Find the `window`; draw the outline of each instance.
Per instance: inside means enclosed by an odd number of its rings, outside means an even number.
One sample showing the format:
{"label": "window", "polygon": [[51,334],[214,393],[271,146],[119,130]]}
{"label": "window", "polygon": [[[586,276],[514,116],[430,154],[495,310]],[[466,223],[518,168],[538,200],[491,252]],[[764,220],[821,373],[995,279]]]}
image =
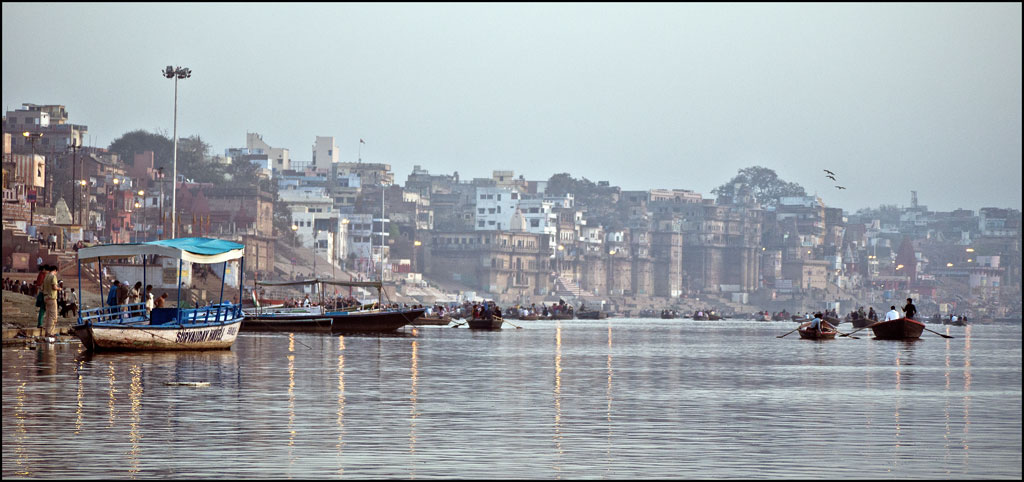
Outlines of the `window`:
{"label": "window", "polygon": [[[478,226],[479,227],[485,227],[485,221],[479,221]],[[493,225],[493,220],[492,223]]]}
{"label": "window", "polygon": [[530,222],[530,226],[531,228],[535,228],[540,227],[540,220],[538,219],[531,219]]}

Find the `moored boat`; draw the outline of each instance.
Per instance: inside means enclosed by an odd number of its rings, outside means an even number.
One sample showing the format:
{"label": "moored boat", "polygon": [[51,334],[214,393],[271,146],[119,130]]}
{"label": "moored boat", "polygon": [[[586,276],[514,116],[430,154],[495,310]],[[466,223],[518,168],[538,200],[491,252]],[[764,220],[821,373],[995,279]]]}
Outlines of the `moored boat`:
{"label": "moored boat", "polygon": [[834,327],[838,327],[838,325],[843,321],[838,318],[830,316],[825,316],[822,320],[827,322]]}
{"label": "moored boat", "polygon": [[421,326],[439,326],[448,325],[451,321],[451,317],[446,315],[444,316],[428,316],[425,314],[413,320],[412,325]]}
{"label": "moored boat", "polygon": [[[240,304],[223,302],[223,287],[220,303],[198,308],[184,308],[179,305],[173,308],[155,308],[147,315],[144,303],[107,306],[79,311],[78,323],[72,327],[73,334],[80,339],[87,350],[98,351],[132,350],[137,351],[226,349],[231,347],[237,337],[243,318]],[[180,304],[181,266],[184,261],[200,264],[223,264],[226,273],[227,261],[237,260],[244,263],[244,245],[228,241],[209,238],[178,238],[141,243],[109,244],[78,249],[79,273],[82,261],[124,258],[139,256],[143,261],[143,285],[145,285],[146,259],[159,256],[177,259],[179,263],[178,298]]]}
{"label": "moored boat", "polygon": [[393,332],[406,325],[410,324],[425,312],[425,308],[414,308],[416,309],[364,310],[345,312],[329,312],[325,314],[332,319],[331,333],[335,335],[357,333],[374,333]]}
{"label": "moored boat", "polygon": [[919,338],[925,328],[924,324],[918,321],[907,318],[898,318],[898,319],[873,323],[870,327],[877,339],[899,340],[914,339]]}
{"label": "moored boat", "polygon": [[576,312],[576,319],[604,319],[608,317],[608,313],[598,310],[587,310],[581,309]]}

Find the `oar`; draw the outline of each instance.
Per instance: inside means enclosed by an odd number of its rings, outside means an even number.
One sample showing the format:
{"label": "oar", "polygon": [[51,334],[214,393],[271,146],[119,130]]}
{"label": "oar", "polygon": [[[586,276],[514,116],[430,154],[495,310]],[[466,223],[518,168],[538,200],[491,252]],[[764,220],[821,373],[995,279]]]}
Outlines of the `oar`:
{"label": "oar", "polygon": [[952,336],[943,334],[932,330],[927,328],[924,328],[924,330],[928,331],[948,339],[955,338]]}
{"label": "oar", "polygon": [[783,335],[780,335],[776,337],[778,338],[782,338],[798,330],[804,326],[804,324],[801,324],[795,329]]}
{"label": "oar", "polygon": [[467,320],[459,323],[457,323],[451,326],[452,328],[456,328],[467,323],[468,323],[468,318]]}
{"label": "oar", "polygon": [[518,329],[522,329],[522,327],[520,326],[518,326],[508,321],[503,318],[502,317],[502,321],[505,323],[507,323],[517,328]]}
{"label": "oar", "polygon": [[865,329],[870,328],[882,322],[876,322],[864,327],[860,328],[849,333],[844,334],[840,334],[840,336],[851,336],[852,334]]}

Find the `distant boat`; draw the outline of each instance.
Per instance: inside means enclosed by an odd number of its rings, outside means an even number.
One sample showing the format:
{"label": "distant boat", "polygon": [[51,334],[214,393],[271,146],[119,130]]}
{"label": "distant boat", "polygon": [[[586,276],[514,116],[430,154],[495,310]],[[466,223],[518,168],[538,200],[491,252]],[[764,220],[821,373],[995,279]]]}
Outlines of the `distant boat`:
{"label": "distant boat", "polygon": [[492,316],[489,318],[470,318],[468,321],[468,327],[471,329],[485,329],[492,330],[501,329],[504,321],[500,316]]}
{"label": "distant boat", "polygon": [[[154,308],[148,317],[143,303],[107,306],[80,311],[77,324],[72,327],[73,334],[80,339],[87,350],[96,351],[130,350],[135,351],[229,349],[235,341],[243,319],[241,305],[221,300],[219,303],[199,308]],[[141,243],[99,245],[78,249],[79,273],[82,261],[124,258],[141,256],[143,260],[143,285],[145,285],[145,260],[151,256],[160,256],[179,260],[178,300],[181,294],[180,267],[184,261],[200,264],[224,264],[235,259],[244,260],[244,245],[228,241],[209,238],[177,238]],[[78,287],[81,291],[81,275]]]}
{"label": "distant boat", "polygon": [[893,320],[885,321],[875,323],[870,326],[877,339],[898,340],[916,339],[919,338],[925,328],[924,324],[918,321],[907,318],[901,318]]}
{"label": "distant boat", "polygon": [[433,315],[429,316],[425,314],[413,320],[412,325],[419,326],[441,326],[450,324],[451,320],[451,316],[437,316]]}
{"label": "distant boat", "polygon": [[575,315],[577,319],[604,319],[608,317],[607,313],[600,310],[589,310],[581,309],[577,311]]}

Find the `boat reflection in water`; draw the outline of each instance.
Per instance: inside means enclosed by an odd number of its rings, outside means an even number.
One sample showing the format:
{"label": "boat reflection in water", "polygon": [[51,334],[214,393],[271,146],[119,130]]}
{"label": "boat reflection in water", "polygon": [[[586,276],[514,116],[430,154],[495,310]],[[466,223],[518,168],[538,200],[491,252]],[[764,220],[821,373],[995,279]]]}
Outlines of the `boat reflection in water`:
{"label": "boat reflection in water", "polygon": [[[829,459],[830,478],[1020,478],[1021,327],[989,325],[943,328],[957,338],[928,337],[912,342],[841,338],[825,343],[778,343],[777,332],[792,322],[640,320],[611,319],[585,323],[553,320],[529,322],[520,330],[417,329],[383,336],[327,336],[309,333],[242,333],[231,350],[124,353],[89,353],[79,343],[3,349],[3,474],[5,478],[231,478],[247,475],[292,478],[671,478],[683,474],[697,478],[813,478],[822,474],[797,447],[816,446],[826,453],[853,450],[856,456]],[[89,455],[86,462],[72,463],[42,447]]]}

